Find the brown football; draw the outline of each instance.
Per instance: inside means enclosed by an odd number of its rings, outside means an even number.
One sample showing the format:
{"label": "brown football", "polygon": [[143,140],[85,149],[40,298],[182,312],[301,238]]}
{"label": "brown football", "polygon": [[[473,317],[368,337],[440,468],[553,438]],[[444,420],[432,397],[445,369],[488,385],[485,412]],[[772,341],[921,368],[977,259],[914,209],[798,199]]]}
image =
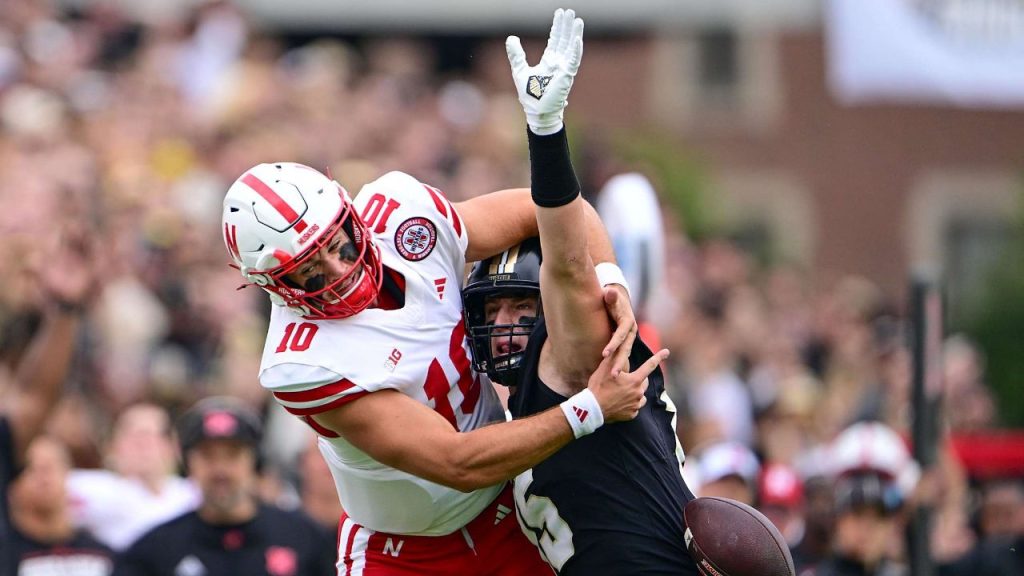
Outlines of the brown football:
{"label": "brown football", "polygon": [[686,545],[698,567],[706,576],[795,576],[794,564],[786,542],[776,527],[762,514],[750,506],[730,499],[714,497],[701,497],[691,501],[684,507],[684,517],[687,525]]}

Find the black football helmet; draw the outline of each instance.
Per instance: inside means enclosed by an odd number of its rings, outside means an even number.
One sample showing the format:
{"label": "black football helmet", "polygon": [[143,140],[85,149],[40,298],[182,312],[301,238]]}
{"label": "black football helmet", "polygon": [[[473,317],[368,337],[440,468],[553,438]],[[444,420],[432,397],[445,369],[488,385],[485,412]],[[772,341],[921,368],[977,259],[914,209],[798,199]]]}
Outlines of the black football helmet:
{"label": "black football helmet", "polygon": [[536,295],[540,312],[540,269],[542,258],[539,238],[532,238],[495,256],[477,263],[471,272],[462,293],[465,321],[471,345],[474,370],[487,374],[492,381],[508,386],[517,384],[523,351],[513,349],[509,354],[497,355],[492,353],[492,338],[508,338],[510,342],[516,336],[529,336],[536,321],[535,317],[521,317],[517,323],[499,325],[488,323],[485,310],[487,301],[492,298],[522,295]]}

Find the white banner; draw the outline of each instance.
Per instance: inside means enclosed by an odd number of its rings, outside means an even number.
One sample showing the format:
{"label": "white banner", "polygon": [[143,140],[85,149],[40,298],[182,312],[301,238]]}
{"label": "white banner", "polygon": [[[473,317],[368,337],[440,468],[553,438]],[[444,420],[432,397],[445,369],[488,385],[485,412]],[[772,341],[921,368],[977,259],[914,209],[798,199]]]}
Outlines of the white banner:
{"label": "white banner", "polygon": [[837,99],[844,104],[866,104],[891,102],[940,104],[976,108],[1024,108],[1024,0],[830,0],[827,17],[828,73],[830,88]]}

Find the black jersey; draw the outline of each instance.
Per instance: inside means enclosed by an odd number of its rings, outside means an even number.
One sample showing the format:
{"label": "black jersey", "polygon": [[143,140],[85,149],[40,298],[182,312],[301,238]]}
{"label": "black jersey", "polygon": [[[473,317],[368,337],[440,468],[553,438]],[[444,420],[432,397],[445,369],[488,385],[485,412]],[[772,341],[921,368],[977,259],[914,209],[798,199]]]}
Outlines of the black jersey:
{"label": "black jersey", "polygon": [[331,576],[335,575],[336,543],[325,538],[322,530],[303,514],[261,505],[255,519],[236,525],[212,525],[205,522],[193,511],[154,528],[128,549],[118,560],[114,574],[118,576],[222,576],[234,575],[257,576]]}
{"label": "black jersey", "polygon": [[0,414],[0,576],[13,575],[9,568],[10,564],[10,529],[7,505],[7,498],[8,488],[16,473],[16,462],[14,454],[14,442],[9,420]]}
{"label": "black jersey", "polygon": [[85,532],[76,532],[71,539],[59,542],[40,542],[27,537],[13,528],[8,535],[9,555],[7,571],[0,573],[15,576],[111,576],[114,564],[114,552]]}
{"label": "black jersey", "polygon": [[[682,478],[674,426],[674,411],[664,399],[664,380],[660,368],[650,375],[646,405],[632,421],[604,425],[592,434],[573,441],[546,460],[515,478],[515,494],[520,523],[548,561],[562,575],[636,576],[698,574],[685,546],[683,508],[694,497]],[[548,335],[542,318],[534,327],[522,360],[520,381],[508,404],[513,417],[529,416],[560,404],[567,398],[551,390],[538,377],[539,354]],[[634,369],[652,356],[652,352],[637,338],[629,359]]]}

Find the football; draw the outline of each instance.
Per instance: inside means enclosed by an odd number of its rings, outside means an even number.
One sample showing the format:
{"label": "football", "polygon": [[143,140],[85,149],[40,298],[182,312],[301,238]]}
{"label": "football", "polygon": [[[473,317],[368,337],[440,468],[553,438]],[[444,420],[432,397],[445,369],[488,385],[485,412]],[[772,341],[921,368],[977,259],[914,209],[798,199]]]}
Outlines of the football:
{"label": "football", "polygon": [[685,535],[687,547],[702,573],[708,576],[795,576],[794,564],[786,542],[776,527],[762,514],[750,506],[730,499],[714,497],[701,497],[691,501],[684,507],[684,516],[687,526]]}

